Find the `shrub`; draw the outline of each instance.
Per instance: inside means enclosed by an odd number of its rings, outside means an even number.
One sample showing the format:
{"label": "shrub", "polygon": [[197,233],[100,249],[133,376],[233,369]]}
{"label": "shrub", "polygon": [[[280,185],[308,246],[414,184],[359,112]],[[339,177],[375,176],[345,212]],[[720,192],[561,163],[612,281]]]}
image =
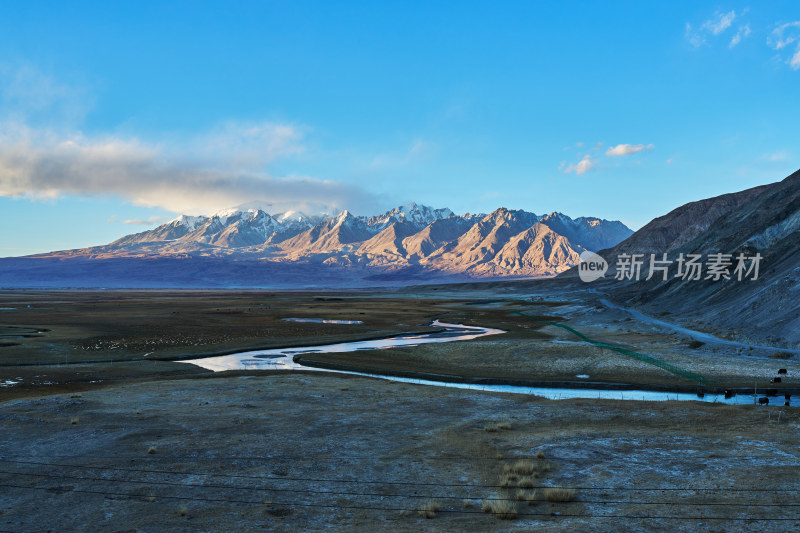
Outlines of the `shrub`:
{"label": "shrub", "polygon": [[436,513],[440,508],[439,504],[435,500],[430,500],[424,504],[418,511],[419,516],[423,518],[431,519],[436,517]]}
{"label": "shrub", "polygon": [[502,499],[484,500],[483,507],[485,512],[490,512],[494,518],[505,520],[515,519],[517,516],[517,508],[515,503],[511,501]]}
{"label": "shrub", "polygon": [[533,461],[529,460],[522,459],[515,462],[512,467],[513,472],[520,475],[530,475],[537,470],[536,465]]}
{"label": "shrub", "polygon": [[575,492],[573,489],[553,487],[555,488],[546,488],[544,492],[544,497],[547,501],[552,502],[559,502],[561,503],[573,501],[575,497]]}
{"label": "shrub", "polygon": [[501,476],[500,481],[500,487],[506,487],[512,486],[517,482],[518,477],[512,473],[506,473]]}
{"label": "shrub", "polygon": [[532,478],[528,476],[525,476],[520,479],[518,483],[518,487],[525,489],[533,488],[534,484]]}

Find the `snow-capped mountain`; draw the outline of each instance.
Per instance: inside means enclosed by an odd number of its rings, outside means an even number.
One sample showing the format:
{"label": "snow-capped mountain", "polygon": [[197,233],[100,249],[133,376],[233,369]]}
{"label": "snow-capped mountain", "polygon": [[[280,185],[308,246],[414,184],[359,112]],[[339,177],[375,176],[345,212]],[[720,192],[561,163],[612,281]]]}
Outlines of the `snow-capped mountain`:
{"label": "snow-capped mountain", "polygon": [[446,208],[440,209],[435,209],[412,202],[404,206],[400,206],[392,209],[381,215],[374,216],[367,219],[367,226],[377,233],[385,229],[393,223],[398,222],[402,222],[409,223],[422,229],[436,220],[453,216],[455,215],[451,210]]}
{"label": "snow-capped mountain", "polygon": [[357,216],[347,211],[332,215],[311,216],[295,211],[271,214],[259,208],[222,210],[209,216],[181,216],[151,230],[126,236],[107,245],[42,255],[37,257],[80,258],[95,260],[151,260],[168,258],[185,260],[203,258],[239,263],[250,261],[330,271],[332,269],[363,279],[379,276],[405,275],[414,271],[414,279],[447,276],[460,279],[512,276],[538,277],[555,275],[575,265],[581,252],[614,246],[633,232],[620,222],[589,218],[573,219],[558,212],[543,216],[521,210],[498,209],[488,214],[456,215],[448,208],[436,209],[411,202],[375,216]]}

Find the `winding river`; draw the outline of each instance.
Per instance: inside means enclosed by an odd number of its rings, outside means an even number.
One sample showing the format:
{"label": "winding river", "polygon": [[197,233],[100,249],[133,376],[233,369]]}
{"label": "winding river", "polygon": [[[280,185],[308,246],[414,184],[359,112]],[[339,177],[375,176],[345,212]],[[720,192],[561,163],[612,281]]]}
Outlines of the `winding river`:
{"label": "winding river", "polygon": [[[714,402],[730,404],[751,404],[755,402],[752,395],[739,394],[727,399],[721,394],[705,394],[702,398],[694,393],[639,390],[611,390],[599,388],[533,387],[514,385],[464,383],[451,381],[415,378],[362,372],[321,368],[304,365],[295,361],[295,356],[306,354],[339,353],[363,350],[388,349],[397,347],[470,340],[506,332],[502,330],[489,328],[446,323],[437,320],[430,324],[443,329],[435,332],[402,334],[375,340],[357,341],[309,347],[284,348],[250,351],[221,356],[179,361],[188,364],[192,364],[216,372],[232,370],[298,370],[357,375],[397,382],[492,392],[535,395],[553,400],[574,398],[652,401],[676,400]],[[784,396],[770,398],[771,405],[784,405]],[[800,405],[800,399],[793,397],[790,405]],[[582,375],[581,379],[590,378]]]}

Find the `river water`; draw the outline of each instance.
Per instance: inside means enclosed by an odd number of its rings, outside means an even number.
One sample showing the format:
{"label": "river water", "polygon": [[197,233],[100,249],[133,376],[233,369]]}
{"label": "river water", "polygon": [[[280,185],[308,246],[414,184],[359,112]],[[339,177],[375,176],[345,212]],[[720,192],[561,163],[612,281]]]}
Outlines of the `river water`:
{"label": "river water", "polygon": [[[205,358],[180,361],[184,363],[196,365],[215,372],[231,370],[299,370],[358,375],[404,383],[492,392],[534,395],[554,400],[576,398],[651,401],[665,401],[669,400],[714,402],[730,404],[753,404],[753,395],[740,394],[727,399],[723,395],[705,394],[702,398],[693,393],[668,392],[641,390],[611,390],[598,388],[530,387],[511,385],[489,385],[432,380],[374,374],[363,372],[325,369],[302,365],[294,361],[294,355],[352,352],[362,350],[389,349],[397,347],[468,340],[505,333],[503,330],[446,323],[436,320],[431,325],[443,329],[437,332],[399,335],[373,340],[358,341],[316,346],[258,350]],[[783,395],[769,399],[771,405],[783,405],[785,400]],[[800,398],[792,397],[790,405],[800,405]],[[580,375],[580,379],[587,379],[591,376]]]}

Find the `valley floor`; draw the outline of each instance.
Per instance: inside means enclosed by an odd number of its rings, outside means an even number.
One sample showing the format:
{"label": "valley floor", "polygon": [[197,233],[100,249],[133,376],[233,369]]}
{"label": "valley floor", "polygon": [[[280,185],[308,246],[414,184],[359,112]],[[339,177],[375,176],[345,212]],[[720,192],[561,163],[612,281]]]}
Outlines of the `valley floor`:
{"label": "valley floor", "polygon": [[[9,531],[52,530],[319,530],[323,529],[460,530],[737,531],[799,527],[800,415],[795,407],[597,400],[547,400],[530,396],[458,390],[312,372],[210,372],[173,359],[279,346],[297,346],[378,337],[405,331],[429,331],[432,319],[500,328],[508,333],[469,341],[383,350],[307,356],[309,364],[333,364],[368,371],[406,371],[544,383],[566,382],[690,391],[736,388],[800,393],[800,366],[795,355],[776,350],[706,344],[602,304],[598,297],[513,283],[502,288],[484,286],[343,294],[224,292],[171,293],[41,292],[0,293],[0,316],[0,416],[4,427],[0,442],[0,529]],[[349,325],[285,322],[291,317],[365,321]],[[482,507],[503,505],[517,518],[502,521]],[[781,383],[770,384],[779,367],[788,370]]]}
{"label": "valley floor", "polygon": [[[0,529],[11,531],[179,531],[416,530],[671,531],[757,531],[799,528],[798,411],[682,402],[549,401],[518,395],[504,395],[382,382],[366,378],[300,374],[285,374],[160,381],[5,402],[2,409],[4,431],[0,437]],[[492,499],[511,505],[514,520],[500,520],[481,508]],[[546,502],[547,486],[574,489],[572,502]],[[513,466],[524,460],[531,475],[504,479],[504,468]],[[433,500],[439,508],[433,518],[422,518],[418,512]]]}

